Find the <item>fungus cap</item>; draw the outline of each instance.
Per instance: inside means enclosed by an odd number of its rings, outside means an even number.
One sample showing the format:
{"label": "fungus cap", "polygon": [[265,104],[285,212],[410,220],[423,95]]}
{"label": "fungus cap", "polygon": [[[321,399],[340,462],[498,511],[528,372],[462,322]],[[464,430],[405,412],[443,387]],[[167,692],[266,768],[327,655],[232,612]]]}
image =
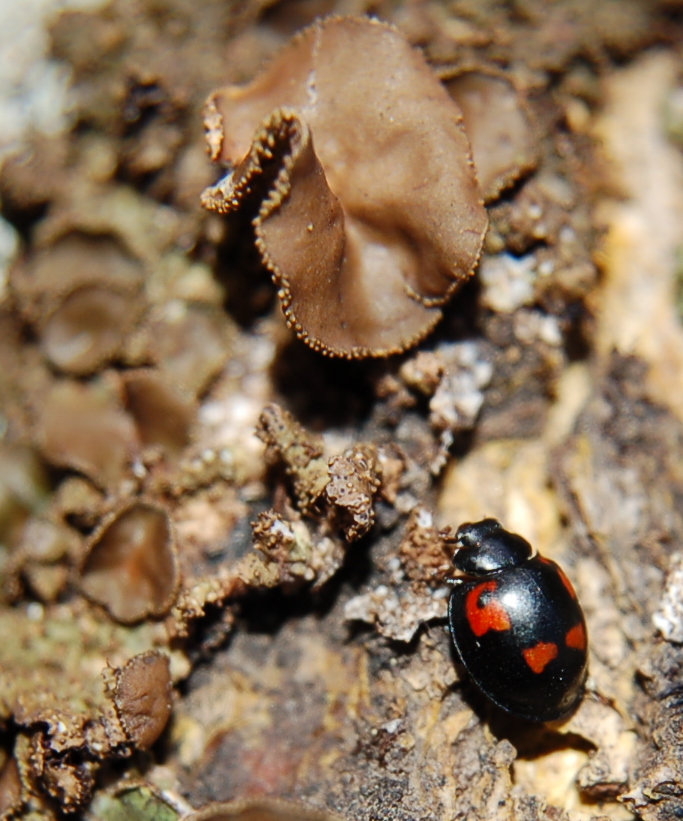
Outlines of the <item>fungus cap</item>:
{"label": "fungus cap", "polygon": [[275,281],[288,324],[312,347],[328,354],[352,358],[387,355],[404,350],[426,335],[441,316],[442,307],[458,286],[470,276],[478,260],[487,223],[461,113],[422,57],[394,27],[361,16],[320,20],[294,38],[264,72],[246,87],[226,87],[209,97],[206,114],[207,136],[212,159],[229,164],[229,174],[202,195],[205,207],[226,214],[248,206],[255,193],[262,201],[255,222],[258,248]]}

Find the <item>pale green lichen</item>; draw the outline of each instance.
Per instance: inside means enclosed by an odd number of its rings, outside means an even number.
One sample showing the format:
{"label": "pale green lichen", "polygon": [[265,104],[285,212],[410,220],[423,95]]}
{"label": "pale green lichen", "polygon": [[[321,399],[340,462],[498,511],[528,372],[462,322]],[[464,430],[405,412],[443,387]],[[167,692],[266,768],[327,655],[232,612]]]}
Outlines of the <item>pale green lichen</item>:
{"label": "pale green lichen", "polygon": [[149,788],[144,786],[136,786],[119,792],[112,795],[108,794],[99,794],[93,803],[90,815],[100,821],[177,821],[179,814],[177,810],[172,807]]}

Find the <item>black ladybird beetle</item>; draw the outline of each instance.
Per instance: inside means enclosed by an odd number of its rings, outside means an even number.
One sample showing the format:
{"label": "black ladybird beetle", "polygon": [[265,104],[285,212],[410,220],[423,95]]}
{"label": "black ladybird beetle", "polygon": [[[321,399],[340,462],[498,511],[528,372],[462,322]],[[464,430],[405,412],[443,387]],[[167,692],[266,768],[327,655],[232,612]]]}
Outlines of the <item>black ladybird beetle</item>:
{"label": "black ladybird beetle", "polygon": [[585,619],[574,589],[562,570],[555,562],[533,553],[531,546],[524,538],[507,531],[493,518],[460,526],[455,536],[456,551],[453,562],[460,575],[455,579],[449,605],[449,622],[454,645],[465,668],[479,687],[495,704],[514,715],[534,721],[550,721],[561,718],[576,707],[581,698],[587,669],[587,640]]}

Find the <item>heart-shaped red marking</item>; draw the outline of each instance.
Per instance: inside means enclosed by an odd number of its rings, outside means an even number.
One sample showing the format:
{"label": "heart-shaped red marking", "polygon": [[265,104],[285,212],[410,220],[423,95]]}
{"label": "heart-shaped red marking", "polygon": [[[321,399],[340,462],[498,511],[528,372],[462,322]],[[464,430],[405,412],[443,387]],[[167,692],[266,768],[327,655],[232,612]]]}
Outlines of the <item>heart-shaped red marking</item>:
{"label": "heart-shaped red marking", "polygon": [[469,592],[466,599],[466,617],[471,628],[476,636],[482,636],[489,630],[504,631],[510,629],[511,623],[509,616],[501,602],[493,597],[482,606],[480,599],[485,592],[494,592],[499,585],[494,581],[488,581],[478,585]]}
{"label": "heart-shaped red marking", "polygon": [[537,674],[542,673],[548,663],[558,656],[558,646],[554,643],[538,642],[535,646],[522,650],[526,662],[533,672]]}

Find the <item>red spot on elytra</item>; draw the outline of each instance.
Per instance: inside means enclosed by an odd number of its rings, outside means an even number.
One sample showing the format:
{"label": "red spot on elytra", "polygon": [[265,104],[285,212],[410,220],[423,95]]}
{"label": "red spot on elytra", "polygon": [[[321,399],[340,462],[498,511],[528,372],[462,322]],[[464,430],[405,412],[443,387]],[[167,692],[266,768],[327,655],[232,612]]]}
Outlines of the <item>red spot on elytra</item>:
{"label": "red spot on elytra", "polygon": [[499,585],[494,581],[488,581],[478,585],[468,593],[466,600],[466,616],[469,624],[476,636],[482,636],[489,630],[504,631],[510,629],[511,625],[509,616],[499,600],[494,597],[482,605],[480,598],[486,592],[494,592]]}
{"label": "red spot on elytra", "polygon": [[522,650],[526,662],[533,672],[537,674],[542,673],[548,663],[558,656],[558,646],[554,643],[538,642],[535,646]]}
{"label": "red spot on elytra", "polygon": [[585,650],[587,643],[586,632],[583,623],[579,623],[570,629],[567,633],[565,638],[565,642],[568,647],[580,650]]}

